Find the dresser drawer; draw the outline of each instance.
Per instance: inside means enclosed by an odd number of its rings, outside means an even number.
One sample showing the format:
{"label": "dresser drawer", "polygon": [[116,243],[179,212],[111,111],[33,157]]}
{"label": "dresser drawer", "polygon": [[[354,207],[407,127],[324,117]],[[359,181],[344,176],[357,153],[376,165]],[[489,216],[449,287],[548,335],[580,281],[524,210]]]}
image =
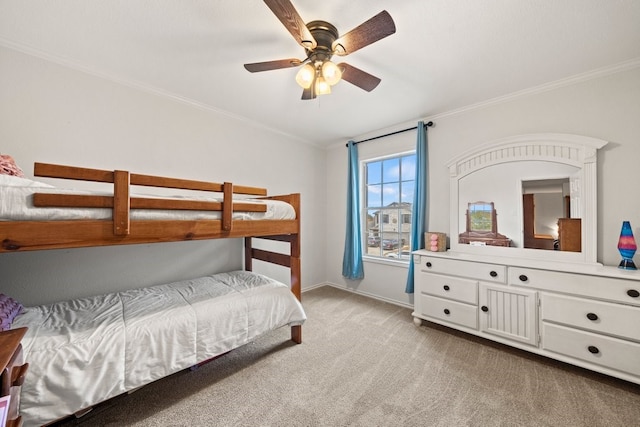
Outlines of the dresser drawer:
{"label": "dresser drawer", "polygon": [[567,296],[558,295],[542,294],[541,303],[542,320],[566,325],[617,336],[622,338],[635,340],[640,342],[640,307],[636,307],[604,302],[583,299]]}
{"label": "dresser drawer", "polygon": [[441,298],[425,295],[420,295],[422,311],[421,315],[439,319],[445,321],[468,327],[477,330],[478,322],[477,306],[467,304]]}
{"label": "dresser drawer", "polygon": [[420,283],[419,286],[420,292],[434,296],[463,302],[473,304],[477,304],[478,298],[477,281],[463,278],[434,274],[420,273],[419,278]]}
{"label": "dresser drawer", "polygon": [[509,267],[508,279],[509,284],[524,286],[587,297],[591,297],[640,306],[640,281],[599,276],[532,269],[516,267]]}
{"label": "dresser drawer", "polygon": [[479,262],[474,262],[457,260],[426,256],[421,256],[419,271],[430,273],[437,273],[471,278],[489,282],[502,283],[506,283],[507,276],[506,271],[506,266],[502,265],[490,264]]}
{"label": "dresser drawer", "polygon": [[542,344],[544,349],[595,364],[607,367],[640,377],[640,344],[614,338],[543,322]]}

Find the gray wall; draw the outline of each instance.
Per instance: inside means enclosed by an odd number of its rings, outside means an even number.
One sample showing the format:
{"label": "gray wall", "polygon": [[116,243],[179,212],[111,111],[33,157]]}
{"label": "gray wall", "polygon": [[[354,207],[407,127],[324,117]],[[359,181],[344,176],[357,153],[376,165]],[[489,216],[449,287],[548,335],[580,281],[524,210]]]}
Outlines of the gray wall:
{"label": "gray wall", "polygon": [[[398,304],[412,304],[412,297],[404,293],[407,265],[393,262],[366,262],[363,282],[346,282],[341,275],[344,226],[346,159],[345,141],[338,141],[326,150],[221,113],[172,99],[142,88],[132,87],[0,47],[0,152],[12,154],[29,175],[34,160],[108,169],[126,169],[143,173],[266,186],[271,194],[302,192],[302,287],[308,288],[327,282]],[[611,141],[599,154],[598,262],[614,266],[620,261],[616,246],[622,220],[631,220],[636,236],[640,236],[640,203],[635,186],[640,176],[640,68],[559,84],[433,117],[419,117],[356,139],[414,126],[420,118],[433,119],[436,125],[429,129],[429,197],[428,230],[449,232],[449,180],[446,162],[475,145],[514,135],[549,132],[580,134]],[[0,289],[30,304],[181,279],[241,267],[241,242],[233,240],[79,249],[0,255]],[[411,132],[361,145],[361,159],[412,149],[415,140]],[[259,265],[265,272],[287,282],[286,270]]]}
{"label": "gray wall", "polygon": [[[515,135],[534,133],[570,133],[603,139],[610,142],[598,153],[598,261],[606,265],[617,265],[620,259],[617,244],[622,220],[630,220],[637,240],[640,236],[640,200],[636,186],[640,179],[640,75],[640,69],[636,68],[602,76],[595,76],[546,87],[442,115],[429,117],[436,125],[428,130],[429,158],[429,193],[428,230],[448,232],[450,219],[449,204],[449,176],[446,164],[453,158],[476,145]],[[346,281],[341,275],[342,251],[329,249],[343,246],[344,228],[346,156],[344,144],[337,143],[328,152],[327,165],[327,219],[333,226],[327,233],[327,280],[335,285],[401,304],[412,304],[412,296],[404,294],[407,268],[365,261],[365,279],[359,282]],[[393,147],[395,140],[386,138],[362,145],[363,151],[368,144]],[[416,125],[417,119],[392,129],[380,130],[377,134]]]}
{"label": "gray wall", "polygon": [[[12,155],[28,175],[32,174],[34,161],[66,164],[105,169],[122,169],[140,173],[267,187],[269,194],[302,193],[302,287],[314,286],[325,281],[324,199],[325,151],[310,144],[226,115],[146,90],[94,76],[5,48],[0,48],[0,152]],[[27,304],[32,304],[113,290],[166,282],[241,267],[242,249],[239,239],[221,241],[192,242],[50,251],[31,253],[0,254],[0,291],[10,294]],[[260,265],[260,270],[288,283],[290,277],[284,268]],[[57,185],[78,186],[83,184],[48,181]]]}

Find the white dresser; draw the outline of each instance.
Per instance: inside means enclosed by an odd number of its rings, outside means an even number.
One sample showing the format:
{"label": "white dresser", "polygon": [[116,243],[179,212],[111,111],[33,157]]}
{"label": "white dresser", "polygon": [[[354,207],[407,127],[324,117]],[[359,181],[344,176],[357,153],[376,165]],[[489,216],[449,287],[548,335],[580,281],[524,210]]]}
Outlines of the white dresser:
{"label": "white dresser", "polygon": [[498,342],[640,384],[640,272],[593,265],[576,266],[459,253],[418,251],[414,253],[415,295],[414,322],[419,325],[425,320],[443,325]]}

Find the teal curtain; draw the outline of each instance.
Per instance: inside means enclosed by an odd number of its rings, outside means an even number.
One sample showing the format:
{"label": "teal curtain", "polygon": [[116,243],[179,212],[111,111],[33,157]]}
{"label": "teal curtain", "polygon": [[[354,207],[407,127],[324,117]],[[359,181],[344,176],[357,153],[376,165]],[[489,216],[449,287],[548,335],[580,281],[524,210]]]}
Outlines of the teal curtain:
{"label": "teal curtain", "polygon": [[[423,122],[419,121],[417,128],[416,159],[416,166],[415,181],[412,210],[411,235],[411,242],[410,249],[412,251],[424,248],[424,235],[426,228],[427,198],[427,141],[426,128]],[[414,264],[412,259],[410,261],[405,293],[414,293]]]}
{"label": "teal curtain", "polygon": [[346,278],[353,280],[363,279],[364,275],[362,255],[362,242],[360,222],[361,214],[359,192],[360,194],[358,155],[356,143],[353,141],[349,141],[348,146],[348,175],[347,198],[346,232],[343,259],[342,275]]}

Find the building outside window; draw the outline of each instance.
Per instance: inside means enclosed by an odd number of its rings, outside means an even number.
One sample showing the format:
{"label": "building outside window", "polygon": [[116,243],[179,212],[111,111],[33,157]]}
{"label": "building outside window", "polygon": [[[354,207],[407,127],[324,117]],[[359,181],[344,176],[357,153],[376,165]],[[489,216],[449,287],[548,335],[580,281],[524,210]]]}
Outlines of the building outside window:
{"label": "building outside window", "polygon": [[363,186],[365,190],[364,207],[363,236],[366,236],[364,256],[390,259],[398,259],[408,261],[410,257],[410,245],[412,206],[415,181],[415,169],[416,157],[414,152],[400,155],[376,159],[364,162],[364,173]]}

